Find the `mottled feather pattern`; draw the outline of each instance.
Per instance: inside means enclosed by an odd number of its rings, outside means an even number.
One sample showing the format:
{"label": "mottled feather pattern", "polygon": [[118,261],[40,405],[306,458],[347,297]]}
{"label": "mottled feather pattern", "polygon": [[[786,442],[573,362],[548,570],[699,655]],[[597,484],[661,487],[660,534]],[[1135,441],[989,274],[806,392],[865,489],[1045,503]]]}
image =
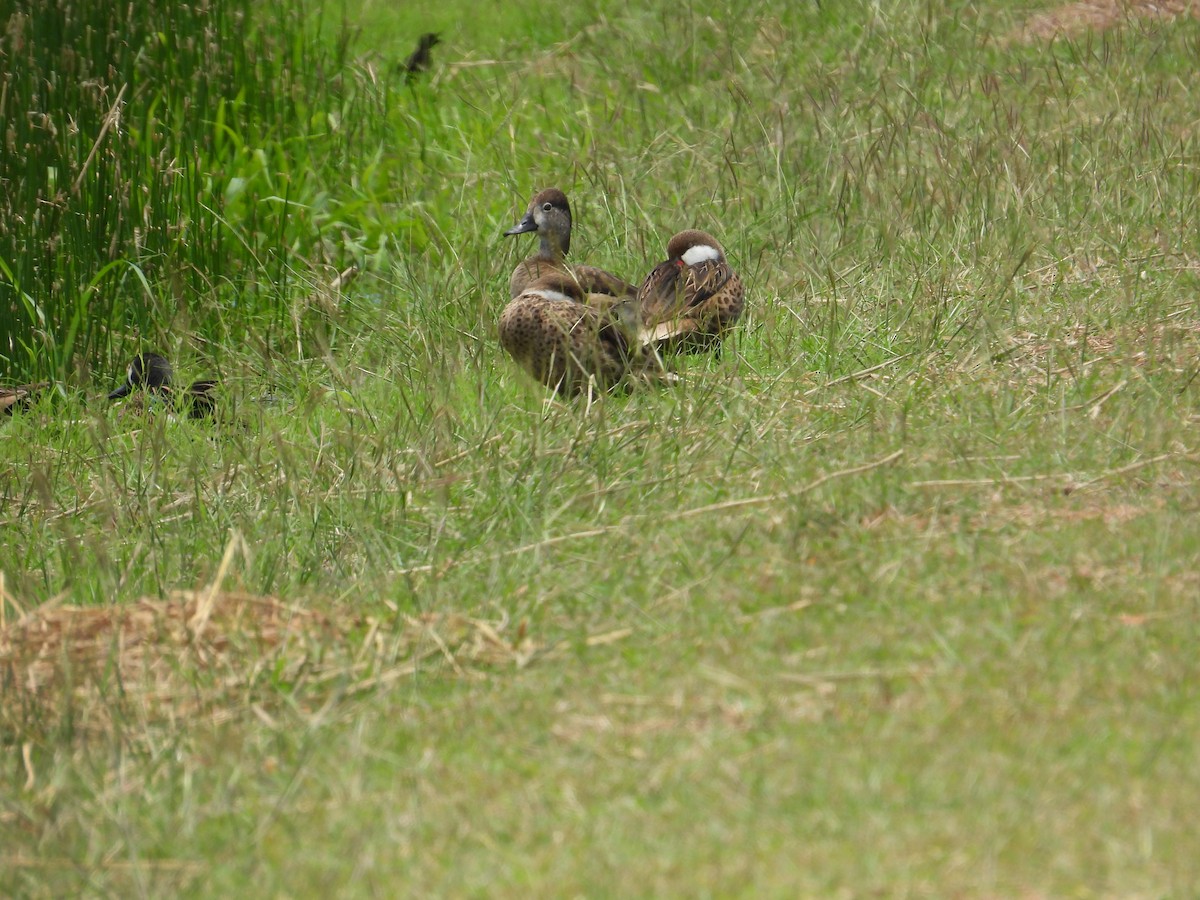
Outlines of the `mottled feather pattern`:
{"label": "mottled feather pattern", "polygon": [[517,363],[539,382],[565,395],[580,393],[594,383],[598,389],[607,390],[619,383],[628,369],[630,356],[628,344],[617,318],[584,303],[585,296],[574,279],[561,273],[552,273],[529,285],[523,293],[509,303],[500,316],[499,333],[501,345]]}
{"label": "mottled feather pattern", "polygon": [[639,292],[638,299],[642,306],[644,319],[660,321],[679,315],[689,308],[699,306],[720,291],[729,281],[732,274],[727,264],[719,261],[707,261],[691,266],[682,265],[679,261],[668,261],[658,265],[652,272]]}
{"label": "mottled feather pattern", "polygon": [[610,389],[630,376],[645,379],[671,379],[664,369],[661,351],[687,352],[720,347],[721,339],[744,311],[743,285],[728,263],[720,244],[710,235],[693,229],[676,234],[667,244],[668,259],[656,266],[638,289],[613,274],[592,266],[572,266],[566,260],[571,238],[571,210],[564,192],[551,188],[534,195],[523,217],[506,235],[539,233],[539,252],[518,264],[510,279],[510,302],[500,317],[500,342],[509,355],[536,380],[566,395],[592,388]]}
{"label": "mottled feather pattern", "polygon": [[[740,279],[728,264],[721,245],[710,235],[694,229],[676,234],[668,244],[668,259],[654,268],[638,292],[644,339],[660,349],[695,350],[718,346],[725,333],[740,317],[744,308],[744,289]],[[697,260],[689,265],[687,259]]]}

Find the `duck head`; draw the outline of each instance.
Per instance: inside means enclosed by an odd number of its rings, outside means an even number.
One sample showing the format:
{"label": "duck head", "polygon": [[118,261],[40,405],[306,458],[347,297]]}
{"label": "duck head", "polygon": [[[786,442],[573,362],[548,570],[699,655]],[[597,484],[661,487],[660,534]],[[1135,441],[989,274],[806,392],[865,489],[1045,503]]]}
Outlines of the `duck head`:
{"label": "duck head", "polygon": [[724,261],[723,248],[713,236],[700,230],[690,229],[675,234],[668,243],[667,248],[668,259],[679,264],[691,266],[707,260]]}
{"label": "duck head", "polygon": [[156,353],[143,353],[134,357],[127,369],[127,377],[125,383],[109,394],[108,399],[113,400],[127,396],[134,390],[140,388],[152,391],[160,391],[170,387],[172,376],[172,369],[165,357]]}
{"label": "duck head", "polygon": [[543,252],[565,256],[569,250],[572,220],[569,203],[565,194],[557,188],[549,188],[538,193],[532,198],[525,215],[514,227],[505,232],[506,237],[532,232],[539,232]]}

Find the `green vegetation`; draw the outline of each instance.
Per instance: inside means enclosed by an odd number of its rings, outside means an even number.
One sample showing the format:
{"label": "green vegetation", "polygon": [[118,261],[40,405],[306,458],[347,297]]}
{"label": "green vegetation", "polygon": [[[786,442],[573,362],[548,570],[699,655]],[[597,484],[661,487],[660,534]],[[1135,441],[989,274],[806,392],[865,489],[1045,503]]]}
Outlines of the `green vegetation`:
{"label": "green vegetation", "polygon": [[330,127],[340,114],[358,115],[343,79],[326,79],[324,73],[347,66],[336,52],[302,40],[299,14],[287,3],[264,11],[272,30],[253,26],[252,2],[220,0],[210,4],[91,4],[62,0],[50,4],[7,3],[3,87],[6,129],[0,152],[0,357],[10,377],[51,375],[69,380],[82,368],[110,369],[138,342],[180,341],[210,347],[243,343],[251,332],[270,349],[286,319],[291,284],[321,262],[318,186],[339,170],[355,139],[351,129]]}
{"label": "green vegetation", "polygon": [[[54,373],[61,387],[0,425],[0,761],[0,895],[339,895],[1192,896],[1200,886],[1193,819],[1200,798],[1197,471],[1200,454],[1200,176],[1194,71],[1200,22],[1125,17],[1106,30],[1027,40],[1019,30],[1035,3],[617,4],[444,4],[435,12],[367,1],[304,11],[213,2],[214,55],[186,55],[209,6],[125,27],[132,76],[72,85],[80,113],[55,166],[1,149],[0,312],[12,336],[0,349],[12,381]],[[577,227],[571,255],[637,279],[659,260],[671,232],[692,224],[718,235],[749,288],[749,314],[724,355],[682,361],[683,384],[570,404],[550,399],[501,355],[494,336],[510,270],[529,245],[502,237],[536,188],[554,184],[572,197]],[[137,350],[167,351],[185,379],[219,376],[224,406],[217,424],[125,415],[102,399]],[[429,76],[408,87],[395,68],[425,30],[443,32]],[[3,101],[5,129],[35,128],[40,105],[17,117],[15,86]],[[255,49],[243,68],[220,48],[231,33]],[[104,119],[126,80],[122,124],[100,140]],[[350,263],[362,272],[343,293],[324,287]],[[35,206],[53,176],[63,205]]]}

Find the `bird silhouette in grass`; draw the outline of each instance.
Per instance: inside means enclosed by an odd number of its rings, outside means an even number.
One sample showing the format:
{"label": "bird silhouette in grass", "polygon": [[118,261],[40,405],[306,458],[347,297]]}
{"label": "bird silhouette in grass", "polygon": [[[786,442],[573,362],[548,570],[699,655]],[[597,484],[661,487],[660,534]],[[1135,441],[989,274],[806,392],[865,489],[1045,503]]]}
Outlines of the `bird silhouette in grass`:
{"label": "bird silhouette in grass", "polygon": [[421,35],[416,48],[401,66],[405,74],[406,83],[411,83],[420,74],[427,71],[432,62],[431,53],[432,48],[441,42],[440,36],[436,33],[430,32]]}
{"label": "bird silhouette in grass", "polygon": [[199,380],[182,389],[176,388],[173,383],[173,370],[167,359],[159,353],[143,353],[134,357],[128,367],[126,381],[107,396],[110,401],[128,397],[136,391],[141,391],[140,395],[126,402],[126,408],[132,412],[148,413],[158,408],[173,411],[194,420],[209,419],[213,418],[216,408],[215,392],[218,384],[215,380]]}

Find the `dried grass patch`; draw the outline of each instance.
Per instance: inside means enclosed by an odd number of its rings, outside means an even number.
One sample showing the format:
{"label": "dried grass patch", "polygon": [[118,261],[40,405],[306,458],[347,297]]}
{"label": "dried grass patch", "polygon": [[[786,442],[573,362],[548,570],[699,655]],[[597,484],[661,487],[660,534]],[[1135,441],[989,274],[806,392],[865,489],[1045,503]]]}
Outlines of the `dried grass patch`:
{"label": "dried grass patch", "polygon": [[[961,531],[991,532],[1014,527],[1027,531],[1094,521],[1115,532],[1144,516],[1162,512],[1173,497],[1183,501],[1195,495],[1195,479],[1188,471],[1200,463],[1200,455],[1180,451],[1150,457],[1116,468],[1091,472],[1070,471],[908,482],[909,490],[934,491],[943,497],[937,511],[905,512],[890,504],[861,516],[858,525],[867,530],[886,528],[929,536]],[[1147,490],[1139,491],[1136,500],[1118,498],[1111,488],[1115,483],[1139,478]],[[960,512],[952,498],[961,491],[977,494],[970,512]],[[995,462],[1000,466],[1019,457],[998,457]]]}
{"label": "dried grass patch", "polygon": [[1156,370],[1169,370],[1178,375],[1193,372],[1200,349],[1200,322],[1168,320],[1144,326],[1103,329],[1082,323],[1068,328],[1061,337],[1051,337],[1030,332],[1010,335],[1008,348],[993,355],[993,361],[1002,361],[1023,371],[1041,384],[1047,375],[1077,375],[1082,369],[1101,363],[1138,368],[1153,365]]}
{"label": "dried grass patch", "polygon": [[476,676],[489,667],[526,665],[540,649],[524,626],[441,613],[380,619],[352,614],[337,616],[289,604],[277,598],[237,592],[204,590],[174,593],[167,601],[153,598],[111,607],[47,605],[0,629],[0,742],[27,742],[50,734],[110,732],[119,727],[133,739],[146,726],[199,718],[218,723],[252,712],[263,715],[272,698],[285,694],[299,700],[324,701],[331,683],[353,692],[375,688],[411,675],[421,669]]}
{"label": "dried grass patch", "polygon": [[1200,3],[1195,0],[1078,0],[1032,16],[1008,36],[1008,41],[1030,43],[1040,40],[1051,40],[1063,36],[1069,36],[1087,31],[1104,31],[1126,23],[1135,18],[1150,18],[1169,21],[1187,14],[1200,19]]}
{"label": "dried grass patch", "polygon": [[0,631],[0,731],[25,736],[63,727],[91,729],[111,726],[117,717],[141,721],[208,714],[218,720],[235,715],[250,687],[264,680],[295,680],[314,659],[314,650],[341,630],[331,619],[315,611],[294,607],[274,598],[235,592],[178,592],[167,600],[145,598],[134,603],[108,607],[52,605],[36,609]]}
{"label": "dried grass patch", "polygon": [[[1105,503],[1099,495],[1076,505],[1054,507],[1048,497],[1045,503],[1008,503],[1000,490],[992,493],[987,509],[967,515],[952,511],[933,513],[905,513],[890,505],[861,517],[859,525],[869,530],[887,527],[927,536],[966,530],[972,532],[991,532],[1012,527],[1033,531],[1054,525],[1098,521],[1110,528],[1115,528],[1162,508],[1163,500],[1156,498],[1142,505],[1117,502]],[[1054,492],[1061,496],[1061,490]]]}

